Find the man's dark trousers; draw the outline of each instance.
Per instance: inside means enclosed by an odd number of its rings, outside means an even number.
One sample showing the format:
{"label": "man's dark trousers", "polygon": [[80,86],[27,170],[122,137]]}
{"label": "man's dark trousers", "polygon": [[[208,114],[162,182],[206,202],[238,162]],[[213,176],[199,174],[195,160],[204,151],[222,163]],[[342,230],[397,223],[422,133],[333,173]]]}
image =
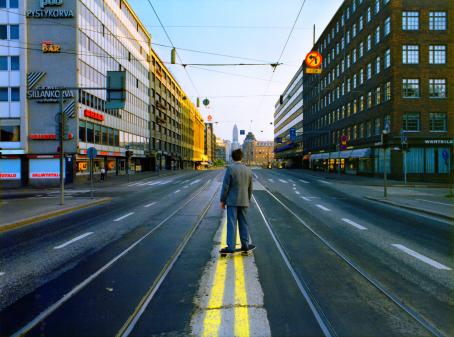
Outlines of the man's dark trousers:
{"label": "man's dark trousers", "polygon": [[236,249],[236,238],[237,220],[238,222],[238,226],[240,239],[242,247],[249,247],[249,238],[248,225],[246,217],[248,207],[227,206],[227,242],[228,248],[232,251]]}

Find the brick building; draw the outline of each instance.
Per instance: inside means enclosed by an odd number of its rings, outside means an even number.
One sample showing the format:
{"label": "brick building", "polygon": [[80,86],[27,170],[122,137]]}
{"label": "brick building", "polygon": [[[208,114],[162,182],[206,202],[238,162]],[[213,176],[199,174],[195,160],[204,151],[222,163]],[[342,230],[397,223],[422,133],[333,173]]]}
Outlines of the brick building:
{"label": "brick building", "polygon": [[[336,170],[340,167],[343,172],[355,174],[383,174],[384,155],[387,155],[387,170],[393,178],[402,178],[405,167],[409,179],[446,179],[452,155],[453,124],[454,40],[454,2],[450,0],[431,1],[424,0],[346,0],[340,7],[314,46],[324,57],[322,75],[305,75],[303,81],[303,93],[305,109],[304,126],[304,152],[310,155],[311,168]],[[342,135],[348,140],[344,150],[340,144]]]}

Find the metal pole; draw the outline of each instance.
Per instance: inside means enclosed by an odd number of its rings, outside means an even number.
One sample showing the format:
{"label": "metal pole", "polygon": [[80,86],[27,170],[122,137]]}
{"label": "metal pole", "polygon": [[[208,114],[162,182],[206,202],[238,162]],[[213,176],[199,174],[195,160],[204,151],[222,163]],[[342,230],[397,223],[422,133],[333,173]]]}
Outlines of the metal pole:
{"label": "metal pole", "polygon": [[315,46],[315,41],[316,43],[315,39],[316,35],[316,27],[314,23],[313,28],[313,46]]}
{"label": "metal pole", "polygon": [[93,168],[94,160],[92,156],[90,156],[90,183],[91,187],[90,194],[91,199],[95,198],[94,197],[94,192],[93,175]]}
{"label": "metal pole", "polygon": [[450,197],[454,196],[453,195],[453,186],[452,169],[452,161],[453,147],[453,143],[451,143],[449,156],[448,157],[448,161],[449,165],[448,166],[449,174],[450,192]]}
{"label": "metal pole", "polygon": [[385,138],[385,135],[383,135],[383,140],[384,158],[384,198],[387,198],[387,162]]}
{"label": "metal pole", "polygon": [[63,91],[60,87],[59,92],[59,98],[60,120],[60,141],[59,139],[60,147],[60,205],[64,205],[64,147],[63,149],[64,141],[63,142],[64,134],[64,120],[65,122],[63,111]]}
{"label": "metal pole", "polygon": [[404,148],[403,153],[403,158],[404,164],[403,162],[404,174],[404,184],[407,185],[407,170],[406,155],[406,151]]}

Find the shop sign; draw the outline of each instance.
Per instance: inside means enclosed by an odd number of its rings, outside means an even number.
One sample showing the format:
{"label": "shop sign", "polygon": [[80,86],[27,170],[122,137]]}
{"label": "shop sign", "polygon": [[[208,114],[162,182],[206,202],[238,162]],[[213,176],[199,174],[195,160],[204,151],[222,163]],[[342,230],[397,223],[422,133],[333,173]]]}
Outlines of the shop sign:
{"label": "shop sign", "polygon": [[80,171],[84,171],[88,169],[88,162],[84,161],[80,161],[82,162],[78,162],[78,170]]}
{"label": "shop sign", "polygon": [[42,51],[44,53],[60,53],[61,51],[61,45],[57,44],[52,43],[54,42],[48,41],[43,41],[41,45]]}
{"label": "shop sign", "polygon": [[51,172],[41,172],[39,173],[31,173],[31,178],[58,178],[60,177],[59,173]]}
{"label": "shop sign", "polygon": [[19,173],[0,173],[0,179],[3,180],[13,180],[21,178]]}
{"label": "shop sign", "polygon": [[55,140],[57,139],[57,135],[55,134],[30,134],[29,137],[29,139],[36,140]]}
{"label": "shop sign", "polygon": [[[60,96],[60,89],[56,87],[39,87],[34,90],[27,90],[27,98],[31,100],[37,100],[38,103],[58,103]],[[74,93],[70,90],[62,90],[63,99],[74,98]]]}
{"label": "shop sign", "polygon": [[87,109],[85,109],[84,112],[84,116],[89,118],[101,121],[104,121],[104,115],[101,114]]}
{"label": "shop sign", "polygon": [[433,139],[429,139],[431,140],[425,140],[424,143],[428,145],[449,145],[453,144],[453,141],[448,139],[439,140]]}
{"label": "shop sign", "polygon": [[26,17],[33,18],[73,18],[74,14],[72,10],[50,9],[44,9],[48,6],[63,6],[63,0],[40,0],[40,9],[30,10],[26,10]]}

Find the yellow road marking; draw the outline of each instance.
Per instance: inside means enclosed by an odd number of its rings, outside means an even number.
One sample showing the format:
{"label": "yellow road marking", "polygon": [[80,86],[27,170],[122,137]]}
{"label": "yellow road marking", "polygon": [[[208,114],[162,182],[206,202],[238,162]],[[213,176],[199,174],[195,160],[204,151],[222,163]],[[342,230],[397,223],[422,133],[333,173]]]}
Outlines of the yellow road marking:
{"label": "yellow road marking", "polygon": [[234,257],[235,269],[235,308],[234,312],[235,316],[235,336],[249,337],[249,313],[247,295],[245,284],[245,280],[243,260],[244,256],[238,255]]}
{"label": "yellow road marking", "polygon": [[[203,325],[203,336],[208,337],[213,337],[218,336],[219,327],[220,327],[222,319],[222,310],[218,309],[222,307],[224,294],[226,276],[227,266],[228,259],[221,259],[217,258],[216,264],[213,283],[205,317]],[[226,223],[224,222],[222,230],[221,238],[222,242],[225,242],[226,232]]]}

